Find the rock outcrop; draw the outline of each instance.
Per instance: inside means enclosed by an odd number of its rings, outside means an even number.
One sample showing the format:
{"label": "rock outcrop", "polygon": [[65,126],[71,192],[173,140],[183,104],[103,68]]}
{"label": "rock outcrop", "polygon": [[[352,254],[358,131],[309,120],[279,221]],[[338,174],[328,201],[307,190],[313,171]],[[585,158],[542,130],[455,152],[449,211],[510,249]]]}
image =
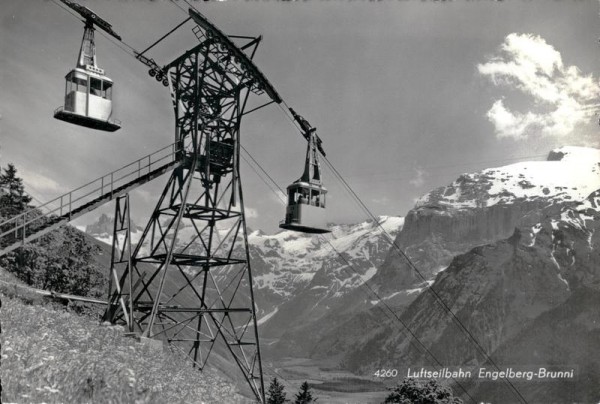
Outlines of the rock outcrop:
{"label": "rock outcrop", "polygon": [[[388,324],[369,341],[347,355],[344,364],[357,372],[368,372],[378,368],[399,367],[401,374],[407,367],[430,366],[437,361],[447,366],[486,366],[490,354],[500,369],[526,364],[536,367],[556,366],[565,368],[577,364],[579,374],[577,379],[567,384],[581,393],[575,397],[593,397],[595,385],[590,383],[597,375],[600,351],[590,338],[598,333],[597,313],[584,302],[596,300],[600,287],[600,191],[596,191],[582,202],[555,202],[542,209],[529,212],[518,223],[511,237],[476,247],[454,258],[448,268],[439,274],[430,288],[426,289],[402,314],[401,319],[418,339],[419,343],[406,333],[390,331]],[[576,348],[572,357],[552,347],[557,341],[544,333],[557,332],[571,337],[572,343],[580,343],[571,330],[583,329],[582,346],[594,347],[584,355]],[[557,387],[542,389],[535,383],[521,383],[520,388],[526,396],[535,398],[534,402],[550,402]],[[501,383],[477,385],[476,400],[497,401]]]}

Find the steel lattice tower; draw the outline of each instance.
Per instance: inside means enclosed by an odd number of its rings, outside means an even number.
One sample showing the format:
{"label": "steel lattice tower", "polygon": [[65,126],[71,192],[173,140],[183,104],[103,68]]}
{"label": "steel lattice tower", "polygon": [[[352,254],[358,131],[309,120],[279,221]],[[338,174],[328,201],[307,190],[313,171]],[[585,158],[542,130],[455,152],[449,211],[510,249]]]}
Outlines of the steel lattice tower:
{"label": "steel lattice tower", "polygon": [[[251,61],[261,38],[226,36],[197,12],[190,10],[190,15],[198,25],[193,30],[200,43],[163,68],[162,73],[169,79],[175,113],[175,137],[179,164],[171,174],[140,240],[129,258],[127,252],[128,242],[118,242],[117,231],[128,228],[129,224],[124,222],[115,227],[112,278],[109,294],[109,308],[104,316],[107,321],[126,323],[131,331],[146,337],[163,340],[191,357],[195,366],[203,370],[210,357],[219,356],[236,363],[258,401],[264,402],[264,386],[250,264],[240,169],[240,125],[242,116],[264,106],[282,101],[267,80]],[[251,93],[268,95],[271,100],[257,108],[244,112]],[[117,205],[116,217],[128,217],[128,203]],[[246,41],[239,49],[230,38]],[[251,56],[246,56],[241,50],[246,50]]]}

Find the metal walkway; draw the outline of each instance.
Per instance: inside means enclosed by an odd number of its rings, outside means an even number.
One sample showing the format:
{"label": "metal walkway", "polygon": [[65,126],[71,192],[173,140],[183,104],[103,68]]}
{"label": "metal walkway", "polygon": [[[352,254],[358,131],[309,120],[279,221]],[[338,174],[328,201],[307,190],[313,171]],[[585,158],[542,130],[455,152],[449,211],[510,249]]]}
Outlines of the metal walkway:
{"label": "metal walkway", "polygon": [[178,167],[181,163],[177,159],[177,150],[176,145],[172,144],[133,162],[52,200],[6,220],[0,223],[0,257],[30,242],[113,199],[132,190],[139,186],[156,178],[161,175]]}

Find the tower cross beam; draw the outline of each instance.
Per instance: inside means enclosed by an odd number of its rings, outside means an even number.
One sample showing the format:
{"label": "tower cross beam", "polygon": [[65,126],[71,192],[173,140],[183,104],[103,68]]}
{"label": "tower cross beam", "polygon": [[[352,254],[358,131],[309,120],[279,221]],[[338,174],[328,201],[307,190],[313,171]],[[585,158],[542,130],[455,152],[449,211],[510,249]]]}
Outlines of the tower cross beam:
{"label": "tower cross beam", "polygon": [[[121,284],[128,285],[124,280],[131,276],[134,284],[143,273],[144,278],[131,293],[131,322],[140,334],[163,340],[188,353],[193,363],[201,369],[209,364],[212,354],[230,358],[242,374],[251,395],[260,402],[265,403],[264,384],[251,269],[240,172],[240,129],[249,94],[259,94],[258,87],[264,85],[266,79],[242,52],[230,40],[203,23],[199,25],[197,34],[203,41],[168,64],[164,70],[170,83],[175,116],[175,141],[179,148],[177,158],[180,164],[172,173],[132,255],[130,266],[121,271]],[[254,53],[259,41],[252,41],[246,48]],[[277,93],[269,89],[271,98]],[[189,13],[196,22],[196,15]]]}

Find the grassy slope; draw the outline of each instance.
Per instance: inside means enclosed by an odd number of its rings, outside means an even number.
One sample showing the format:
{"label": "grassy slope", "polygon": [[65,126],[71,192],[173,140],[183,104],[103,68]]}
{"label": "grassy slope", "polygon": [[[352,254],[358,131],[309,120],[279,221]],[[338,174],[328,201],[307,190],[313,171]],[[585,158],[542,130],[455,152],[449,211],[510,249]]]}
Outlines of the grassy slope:
{"label": "grassy slope", "polygon": [[[15,297],[11,291],[3,287],[1,316],[2,326],[2,365],[0,369],[2,384],[2,402],[10,402],[127,403],[232,403],[243,402],[242,398],[235,394],[235,388],[210,371],[200,373],[192,369],[184,359],[171,353],[167,349],[161,350],[123,336],[123,328],[116,326],[101,326],[98,322],[47,304],[45,300],[33,295]],[[0,278],[8,280],[5,272]]]}

